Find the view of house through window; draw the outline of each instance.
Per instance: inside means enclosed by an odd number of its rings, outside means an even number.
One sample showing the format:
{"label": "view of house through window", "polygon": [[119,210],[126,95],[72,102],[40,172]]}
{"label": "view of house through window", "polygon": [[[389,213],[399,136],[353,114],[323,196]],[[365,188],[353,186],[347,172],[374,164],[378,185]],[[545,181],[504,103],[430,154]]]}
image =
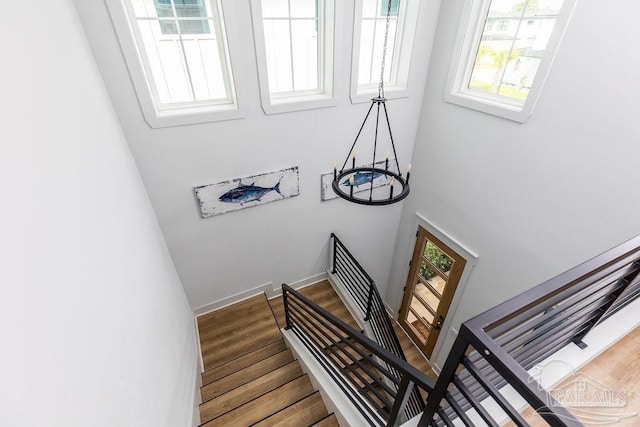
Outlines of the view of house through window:
{"label": "view of house through window", "polygon": [[183,106],[232,104],[234,100],[233,86],[221,15],[218,0],[127,0],[132,8],[136,27],[134,32],[147,78],[157,110],[179,108]]}
{"label": "view of house through window", "polygon": [[[159,17],[201,18],[206,18],[207,14],[205,0],[154,0],[157,13]],[[160,25],[163,34],[176,34],[178,31],[178,23],[182,34],[204,34],[209,33],[209,26],[207,20],[184,20],[177,22],[173,20],[161,20]]]}
{"label": "view of house through window", "polygon": [[310,93],[322,93],[324,89],[324,42],[323,38],[325,25],[324,0],[261,0],[262,23],[264,30],[264,44],[268,77],[269,93],[273,96],[287,97]]}
{"label": "view of house through window", "polygon": [[564,0],[491,0],[479,45],[477,49],[468,88],[520,100],[526,99],[551,36]]}

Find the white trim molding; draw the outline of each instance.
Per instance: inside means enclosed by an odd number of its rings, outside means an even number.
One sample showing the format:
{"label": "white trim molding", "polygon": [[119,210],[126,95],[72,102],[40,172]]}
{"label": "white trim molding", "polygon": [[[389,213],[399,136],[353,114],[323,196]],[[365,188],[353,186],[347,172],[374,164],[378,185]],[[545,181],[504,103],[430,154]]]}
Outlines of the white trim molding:
{"label": "white trim molding", "polygon": [[[412,230],[417,230],[420,225],[466,260],[466,264],[464,269],[441,330],[433,350],[429,363],[439,371],[441,367],[434,363],[438,358],[447,335],[450,333],[457,333],[452,322],[455,317],[456,311],[469,279],[474,267],[477,263],[479,258],[477,254],[458,241],[457,239],[430,220],[422,214],[417,211],[412,226]],[[415,238],[410,239],[405,250],[405,258],[410,259],[415,246]],[[409,273],[408,263],[404,269],[402,277],[406,278]]]}
{"label": "white trim molding", "polygon": [[451,63],[444,97],[447,102],[522,123],[526,121],[532,114],[543,87],[576,4],[576,0],[564,0],[552,32],[525,101],[500,95],[488,93],[478,90],[470,89],[469,85],[486,20],[491,0],[465,0],[464,8],[459,25],[457,37]]}
{"label": "white trim molding", "polygon": [[153,128],[159,128],[242,118],[246,116],[246,110],[240,102],[244,98],[241,67],[237,65],[240,61],[242,49],[234,45],[239,38],[233,31],[234,26],[224,26],[224,20],[235,22],[234,8],[229,6],[229,0],[206,0],[210,5],[216,31],[221,57],[223,78],[228,96],[225,100],[199,101],[165,104],[160,104],[158,92],[147,53],[141,42],[142,38],[130,0],[105,0],[107,5],[118,40],[145,120]]}
{"label": "white trim molding", "polygon": [[[335,47],[342,44],[339,16],[336,12],[335,0],[323,0],[318,3],[318,32],[317,43],[318,55],[317,60],[318,90],[312,91],[295,91],[285,94],[274,94],[270,85],[265,36],[264,21],[262,10],[262,0],[250,0],[254,40],[260,95],[262,108],[265,114],[276,114],[304,110],[332,107],[337,105],[335,86],[336,70],[339,66],[339,57],[335,53]],[[294,78],[292,72],[291,79]]]}

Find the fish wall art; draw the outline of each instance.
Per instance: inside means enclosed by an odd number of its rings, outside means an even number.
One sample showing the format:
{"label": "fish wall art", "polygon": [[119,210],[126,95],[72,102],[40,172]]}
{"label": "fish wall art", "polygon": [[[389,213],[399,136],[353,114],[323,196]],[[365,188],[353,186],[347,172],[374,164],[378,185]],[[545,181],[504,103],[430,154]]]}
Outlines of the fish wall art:
{"label": "fish wall art", "polygon": [[299,195],[299,171],[297,166],[272,172],[205,185],[195,187],[195,193],[199,203],[202,219],[233,211],[263,204]]}
{"label": "fish wall art", "polygon": [[[338,197],[332,189],[333,175],[333,170],[332,172],[321,175],[321,200],[324,201],[334,199]],[[354,176],[354,193],[370,190],[371,172],[357,172]],[[373,179],[373,187],[376,188],[389,184],[389,178],[381,173],[374,172]],[[385,165],[385,160],[383,160],[375,163],[375,168],[384,169]],[[339,184],[346,188],[349,194],[348,188],[351,185],[346,178]],[[389,159],[389,167],[395,171],[395,162],[393,159]],[[365,167],[370,165],[371,164],[365,165]]]}

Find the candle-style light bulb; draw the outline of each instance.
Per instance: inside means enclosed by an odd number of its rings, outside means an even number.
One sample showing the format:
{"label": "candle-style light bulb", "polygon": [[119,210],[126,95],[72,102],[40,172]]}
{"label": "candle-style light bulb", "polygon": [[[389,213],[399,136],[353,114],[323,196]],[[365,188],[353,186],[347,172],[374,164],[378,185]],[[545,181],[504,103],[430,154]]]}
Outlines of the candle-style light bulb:
{"label": "candle-style light bulb", "polygon": [[354,151],[352,155],[352,168],[354,168],[355,170],[356,164],[356,152]]}
{"label": "candle-style light bulb", "polygon": [[408,184],[409,182],[411,166],[411,164],[410,162],[407,168],[407,172],[406,183]]}
{"label": "candle-style light bulb", "polygon": [[334,180],[338,179],[337,178],[337,164],[335,160],[333,163]]}
{"label": "candle-style light bulb", "polygon": [[353,175],[349,178],[350,190],[350,195],[352,198],[353,194],[353,191],[355,180],[354,176]]}
{"label": "candle-style light bulb", "polygon": [[395,182],[395,178],[393,176],[390,181],[390,194],[389,199],[391,200],[393,197],[394,186]]}
{"label": "candle-style light bulb", "polygon": [[385,170],[388,170],[389,158],[389,151],[386,152],[385,165]]}

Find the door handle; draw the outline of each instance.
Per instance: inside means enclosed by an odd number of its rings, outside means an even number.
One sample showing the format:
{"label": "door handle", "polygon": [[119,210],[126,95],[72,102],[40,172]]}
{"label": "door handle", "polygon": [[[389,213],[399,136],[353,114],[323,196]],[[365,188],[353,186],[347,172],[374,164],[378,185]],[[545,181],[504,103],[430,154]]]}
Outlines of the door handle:
{"label": "door handle", "polygon": [[437,330],[440,330],[442,327],[444,320],[443,316],[439,316],[436,322],[432,324],[433,328]]}

